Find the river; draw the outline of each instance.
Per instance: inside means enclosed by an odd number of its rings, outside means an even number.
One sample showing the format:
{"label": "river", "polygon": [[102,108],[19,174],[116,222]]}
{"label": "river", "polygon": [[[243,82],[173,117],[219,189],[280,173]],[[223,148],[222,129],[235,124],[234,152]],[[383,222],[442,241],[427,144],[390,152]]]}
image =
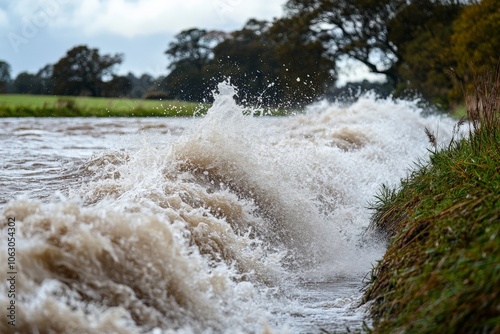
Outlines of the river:
{"label": "river", "polygon": [[[251,117],[233,100],[234,87],[222,82],[213,106],[203,118],[0,118],[0,208],[1,212],[0,271],[0,288],[0,309],[5,310],[15,301],[15,327],[2,315],[0,333],[218,333],[314,333],[353,330],[362,331],[364,322],[370,324],[366,305],[360,305],[364,284],[371,268],[383,254],[386,247],[366,232],[370,217],[369,203],[383,183],[393,185],[408,174],[417,159],[426,159],[431,148],[424,131],[425,127],[437,133],[439,143],[448,143],[455,121],[441,116],[423,116],[415,102],[394,101],[365,96],[348,106],[323,102],[310,106],[305,113],[286,117]],[[15,254],[7,254],[8,245],[15,249]],[[9,230],[15,241],[8,244]]]}

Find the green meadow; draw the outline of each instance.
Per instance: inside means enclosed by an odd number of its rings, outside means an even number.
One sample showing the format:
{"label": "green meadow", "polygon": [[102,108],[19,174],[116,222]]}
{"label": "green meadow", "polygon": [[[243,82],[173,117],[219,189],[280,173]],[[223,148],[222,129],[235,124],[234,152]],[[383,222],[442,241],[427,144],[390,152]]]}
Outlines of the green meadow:
{"label": "green meadow", "polygon": [[[118,98],[84,97],[62,96],[34,95],[8,94],[0,94],[0,117],[188,117],[205,115],[211,105],[206,103],[200,103],[170,100],[153,100]],[[273,116],[280,116],[289,115],[296,112],[283,108],[257,108],[248,106],[244,108],[246,114]]]}
{"label": "green meadow", "polygon": [[4,95],[0,95],[0,117],[155,117],[192,116],[205,114],[209,106],[205,104],[177,101],[145,100],[136,99],[114,98],[77,97],[61,96],[31,95],[23,95],[8,94]]}

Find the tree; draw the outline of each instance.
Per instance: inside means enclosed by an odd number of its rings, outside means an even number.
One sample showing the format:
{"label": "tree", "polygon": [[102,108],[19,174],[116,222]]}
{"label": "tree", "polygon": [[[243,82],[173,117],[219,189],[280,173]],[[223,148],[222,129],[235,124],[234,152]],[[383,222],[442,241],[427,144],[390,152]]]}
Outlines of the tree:
{"label": "tree", "polygon": [[11,68],[9,64],[7,62],[0,60],[0,93],[5,93],[7,92],[7,88],[11,80]]}
{"label": "tree", "polygon": [[220,81],[226,78],[231,78],[231,83],[241,88],[238,98],[241,102],[252,104],[264,104],[268,105],[276,100],[279,89],[277,83],[281,64],[275,52],[275,43],[268,37],[268,30],[270,26],[268,22],[251,19],[247,23],[241,30],[234,31],[213,48],[214,59],[206,66],[206,73],[216,81]]}
{"label": "tree", "polygon": [[446,73],[455,63],[451,48],[452,25],[466,4],[466,1],[456,0],[289,0],[286,5],[287,17],[291,20],[304,22],[309,28],[309,40],[321,42],[327,50],[328,56],[335,62],[347,58],[358,60],[369,68],[371,72],[385,74],[390,84],[397,88],[396,93],[408,90],[416,90],[429,100],[446,105],[452,83]]}
{"label": "tree", "polygon": [[36,94],[39,89],[39,83],[37,79],[36,75],[25,72],[21,72],[16,77],[13,82],[13,92],[17,94]]}
{"label": "tree", "polygon": [[174,41],[169,44],[169,48],[165,51],[166,55],[170,58],[171,62],[168,67],[171,71],[162,82],[163,89],[166,91],[168,98],[193,101],[202,101],[209,98],[209,92],[207,78],[203,71],[204,67],[213,59],[213,47],[222,40],[223,40],[226,34],[219,31],[209,31],[194,28],[194,29],[185,30],[176,35]]}
{"label": "tree", "polygon": [[448,72],[456,63],[452,50],[451,38],[453,31],[453,23],[459,16],[463,8],[463,4],[451,1],[447,2],[443,1],[437,2],[426,0],[414,0],[402,8],[388,23],[388,38],[398,47],[398,62],[396,66],[397,73],[400,79],[396,89],[395,95],[402,95],[404,91],[417,92],[425,99],[444,108],[449,108],[450,98],[449,94],[453,87],[453,82]]}
{"label": "tree", "polygon": [[396,66],[400,57],[397,46],[389,40],[387,24],[406,4],[407,0],[289,0],[285,6],[288,18],[301,21],[309,27],[309,38],[322,43],[327,51],[328,56],[335,62],[347,57],[357,60],[367,66],[373,73],[385,74],[395,85],[399,78],[397,74]]}
{"label": "tree", "polygon": [[460,78],[465,84],[469,84],[473,79],[474,73],[480,73],[489,70],[494,70],[500,60],[500,13],[498,0],[482,0],[465,8],[458,19],[454,22],[453,29],[452,43],[454,55],[457,61],[456,71]]}
{"label": "tree", "polygon": [[52,65],[47,65],[44,67],[35,74],[24,72],[19,73],[17,77],[13,80],[12,86],[13,92],[19,94],[52,94]]}
{"label": "tree", "polygon": [[261,21],[252,19],[240,30],[233,32],[229,37],[214,48],[214,59],[211,72],[223,77],[229,77],[238,87],[244,87],[239,98],[251,104],[258,104],[270,106],[276,106],[299,107],[310,102],[318,96],[324,93],[326,87],[332,84],[335,79],[333,71],[334,63],[325,56],[325,49],[320,42],[308,39],[308,29],[299,21],[284,18],[273,22]]}
{"label": "tree", "polygon": [[165,53],[169,56],[172,61],[169,68],[175,68],[178,62],[189,61],[194,66],[200,69],[207,64],[209,60],[213,58],[213,54],[212,50],[213,46],[225,38],[226,34],[219,31],[207,31],[202,29],[192,28],[194,29],[184,30],[175,36],[176,40],[170,43],[168,48]]}
{"label": "tree", "polygon": [[48,95],[52,94],[54,89],[54,83],[53,79],[54,65],[50,64],[48,64],[41,69],[37,72],[36,76],[39,81],[40,85],[40,90],[39,94],[43,94]]}
{"label": "tree", "polygon": [[99,55],[98,48],[91,49],[84,45],[75,47],[67,52],[66,56],[61,59],[55,64],[53,69],[54,93],[64,95],[83,95],[100,96],[103,88],[105,79],[111,79],[116,65],[123,61],[123,55],[119,54],[113,55]]}
{"label": "tree", "polygon": [[268,34],[270,38],[274,41],[275,47],[274,53],[277,55],[278,63],[278,71],[279,83],[281,87],[280,97],[283,102],[287,101],[293,106],[301,106],[310,102],[317,97],[323,95],[328,87],[333,85],[336,80],[335,62],[328,56],[326,47],[318,40],[311,37],[308,27],[303,20],[284,18],[273,22]]}

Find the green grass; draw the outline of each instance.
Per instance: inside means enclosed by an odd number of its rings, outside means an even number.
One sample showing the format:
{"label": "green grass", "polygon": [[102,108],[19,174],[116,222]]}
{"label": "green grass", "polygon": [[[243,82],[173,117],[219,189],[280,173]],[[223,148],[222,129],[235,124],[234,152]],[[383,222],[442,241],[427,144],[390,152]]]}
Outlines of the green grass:
{"label": "green grass", "polygon": [[[388,248],[384,257],[372,271],[372,279],[365,293],[365,301],[372,301],[371,311],[374,321],[372,331],[376,333],[500,333],[500,93],[500,71],[491,79],[485,79],[477,86],[476,95],[468,100],[467,113],[472,123],[469,139],[453,140],[448,147],[433,151],[428,164],[419,163],[417,169],[394,190],[384,186],[373,204],[374,214],[371,228],[386,236],[388,241]],[[428,138],[433,141],[431,133]]]}
{"label": "green grass", "polygon": [[165,116],[189,116],[205,114],[209,106],[204,104],[176,101],[167,101],[112,98],[75,97],[59,96],[27,95],[18,95],[9,94],[5,95],[0,95],[0,117],[142,117]]}
{"label": "green grass", "polygon": [[[205,114],[211,105],[208,104],[170,100],[164,101],[117,98],[104,98],[60,96],[3,94],[0,94],[0,117],[161,117],[181,117],[200,116]],[[283,108],[262,108],[262,114],[268,116],[284,116],[292,114],[294,112]],[[246,114],[252,113],[252,107],[246,107]],[[260,109],[253,111],[256,116],[261,114]]]}

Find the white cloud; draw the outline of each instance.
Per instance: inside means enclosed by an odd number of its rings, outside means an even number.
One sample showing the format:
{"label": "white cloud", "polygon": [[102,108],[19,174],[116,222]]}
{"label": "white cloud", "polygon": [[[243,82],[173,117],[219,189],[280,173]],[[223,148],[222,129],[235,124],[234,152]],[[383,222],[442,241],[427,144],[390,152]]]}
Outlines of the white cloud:
{"label": "white cloud", "polygon": [[282,14],[281,8],[285,0],[256,0],[252,1],[236,0],[146,0],[137,1],[131,0],[87,0],[73,4],[66,9],[66,13],[56,18],[57,25],[75,28],[83,32],[87,35],[96,35],[105,33],[127,37],[134,37],[160,33],[172,35],[189,28],[195,27],[209,29],[236,29],[240,27],[250,18],[267,19],[269,20]]}
{"label": "white cloud", "polygon": [[10,2],[7,11],[8,15],[12,18],[14,29],[24,29],[22,28],[28,26],[35,27],[32,29],[41,29],[54,26],[59,21],[66,16],[65,12],[68,8],[68,0],[32,0],[30,1],[22,1]]}
{"label": "white cloud", "polygon": [[6,13],[3,9],[0,9],[0,27],[7,27],[9,23],[8,17]]}

